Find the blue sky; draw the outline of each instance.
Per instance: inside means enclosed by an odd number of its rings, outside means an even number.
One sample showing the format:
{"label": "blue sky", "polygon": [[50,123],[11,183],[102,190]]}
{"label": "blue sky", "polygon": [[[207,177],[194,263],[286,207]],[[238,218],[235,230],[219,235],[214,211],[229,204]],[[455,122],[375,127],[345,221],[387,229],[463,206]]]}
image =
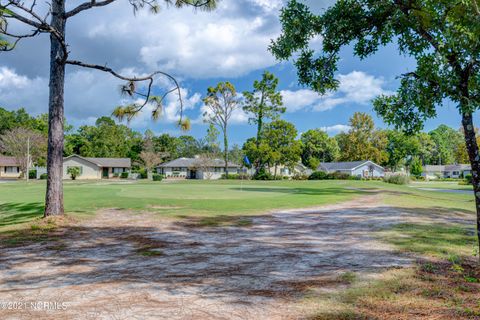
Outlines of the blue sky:
{"label": "blue sky", "polygon": [[[187,9],[164,8],[157,16],[142,12],[134,17],[127,3],[119,2],[72,19],[68,28],[68,40],[72,58],[89,62],[108,65],[125,74],[144,74],[156,70],[167,71],[179,79],[187,109],[186,113],[193,121],[192,130],[188,133],[200,138],[205,134],[206,128],[201,119],[203,105],[201,99],[208,87],[220,81],[231,81],[239,92],[250,90],[255,79],[260,79],[263,71],[268,70],[278,76],[287,111],[283,118],[294,123],[300,132],[313,128],[325,128],[331,135],[347,129],[348,120],[355,111],[367,112],[374,116],[378,127],[385,127],[372,111],[371,99],[380,94],[395,91],[398,84],[396,76],[415,68],[415,63],[411,58],[400,56],[394,44],[383,48],[374,56],[363,61],[353,56],[351,48],[343,50],[339,67],[340,91],[322,97],[306,88],[298,87],[296,71],[289,62],[277,63],[267,50],[269,42],[280,33],[278,14],[285,0],[223,0],[214,13],[197,12]],[[10,109],[22,107],[35,114],[47,112],[48,84],[48,40],[45,35],[37,39],[22,42],[14,53],[3,53],[0,62],[0,106]],[[97,117],[110,114],[114,107],[125,102],[119,94],[120,81],[100,72],[69,67],[66,82],[66,109],[67,121],[75,126],[94,123]],[[149,128],[157,133],[182,134],[175,126],[178,115],[178,100],[172,95],[166,103],[164,118],[156,122],[151,121],[147,111],[129,124],[134,129],[142,132]],[[245,114],[237,111],[229,132],[232,143],[240,143],[255,134],[255,128],[247,123]],[[428,121],[425,129],[430,130],[442,123],[458,128],[460,124],[460,118],[454,105],[448,102],[439,111],[438,118]],[[318,11],[333,1],[304,0]],[[158,79],[156,90],[167,89],[170,85],[163,79]]]}

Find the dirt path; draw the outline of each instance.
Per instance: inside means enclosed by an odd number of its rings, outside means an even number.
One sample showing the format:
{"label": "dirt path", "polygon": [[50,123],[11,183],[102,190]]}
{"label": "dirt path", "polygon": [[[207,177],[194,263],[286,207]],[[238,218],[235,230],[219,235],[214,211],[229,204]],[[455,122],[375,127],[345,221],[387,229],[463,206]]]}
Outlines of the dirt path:
{"label": "dirt path", "polygon": [[[399,222],[403,217],[401,212],[378,205],[376,196],[369,196],[356,201],[314,210],[290,210],[252,218],[252,225],[243,227],[193,228],[187,224],[159,219],[148,214],[135,214],[112,210],[102,211],[94,219],[78,224],[53,245],[33,245],[17,248],[3,248],[0,257],[0,302],[24,301],[26,305],[16,306],[21,310],[0,310],[0,319],[298,319],[303,312],[295,302],[306,288],[313,286],[321,290],[332,290],[339,287],[338,275],[348,270],[368,276],[386,268],[406,266],[412,262],[410,258],[393,253],[392,248],[372,238],[371,231]],[[51,303],[34,311],[30,303],[35,301]],[[66,303],[65,310],[43,310],[48,309],[62,309],[62,302]]]}

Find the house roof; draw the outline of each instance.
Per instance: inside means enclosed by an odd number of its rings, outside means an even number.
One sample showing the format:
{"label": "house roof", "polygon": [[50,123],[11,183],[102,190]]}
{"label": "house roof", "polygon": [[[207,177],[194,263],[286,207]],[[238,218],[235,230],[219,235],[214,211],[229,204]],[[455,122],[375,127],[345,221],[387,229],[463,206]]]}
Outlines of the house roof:
{"label": "house roof", "polygon": [[[159,167],[163,168],[168,167],[185,167],[187,168],[194,167],[198,166],[200,160],[197,158],[179,158],[162,164],[157,167]],[[208,165],[210,167],[224,167],[225,165],[225,161],[221,159],[212,159]],[[228,167],[238,168],[240,166],[239,165],[229,162]]]}
{"label": "house roof", "polygon": [[15,167],[20,165],[15,157],[5,156],[0,156],[0,166],[4,167],[7,166],[13,166]]}
{"label": "house roof", "polygon": [[87,157],[83,157],[76,155],[72,155],[63,159],[65,160],[70,158],[77,157],[92,163],[100,167],[113,167],[126,168],[130,168],[131,166],[131,159],[129,158],[99,158]]}
{"label": "house roof", "polygon": [[427,172],[439,172],[452,171],[456,171],[471,170],[471,165],[467,164],[455,164],[453,165],[427,165],[424,167],[424,171]]}
{"label": "house roof", "polygon": [[383,169],[384,168],[380,166],[372,162],[372,161],[367,160],[365,161],[341,162],[339,162],[321,163],[317,169],[317,170],[336,171],[350,171],[355,169],[363,165],[368,163],[373,165],[379,168]]}

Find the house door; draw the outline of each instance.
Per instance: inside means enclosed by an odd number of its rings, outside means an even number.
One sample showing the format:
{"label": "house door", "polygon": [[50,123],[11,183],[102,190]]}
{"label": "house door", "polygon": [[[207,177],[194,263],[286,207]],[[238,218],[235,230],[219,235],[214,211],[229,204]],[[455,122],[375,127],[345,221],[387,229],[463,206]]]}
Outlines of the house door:
{"label": "house door", "polygon": [[103,168],[102,172],[102,176],[103,178],[107,178],[108,180],[109,174],[109,168]]}
{"label": "house door", "polygon": [[197,171],[195,170],[190,170],[189,173],[189,179],[196,179],[196,175]]}

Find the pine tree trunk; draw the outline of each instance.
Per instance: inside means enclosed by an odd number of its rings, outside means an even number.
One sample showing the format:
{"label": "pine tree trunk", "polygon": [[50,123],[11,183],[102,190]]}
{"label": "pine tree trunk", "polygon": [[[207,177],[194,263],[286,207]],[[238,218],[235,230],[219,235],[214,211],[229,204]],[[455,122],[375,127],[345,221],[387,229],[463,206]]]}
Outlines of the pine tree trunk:
{"label": "pine tree trunk", "polygon": [[225,177],[227,180],[229,175],[228,170],[228,143],[227,130],[226,125],[223,129],[224,143],[224,152],[225,170]]}
{"label": "pine tree trunk", "polygon": [[[47,170],[48,174],[44,216],[61,215],[64,213],[63,197],[63,185],[62,181],[63,175],[63,155],[64,133],[64,106],[65,54],[60,40],[51,33],[50,38],[51,43],[50,62],[49,103],[49,120],[48,141]],[[65,10],[65,0],[54,0],[52,3],[52,16],[51,25],[64,37],[65,35],[65,20],[64,16]]]}
{"label": "pine tree trunk", "polygon": [[480,160],[479,149],[476,138],[475,129],[473,123],[472,113],[467,114],[462,114],[462,122],[465,133],[465,139],[467,150],[469,157],[472,169],[472,180],[474,192],[476,206],[477,224],[477,232],[479,252],[479,262],[480,260],[480,175]]}

